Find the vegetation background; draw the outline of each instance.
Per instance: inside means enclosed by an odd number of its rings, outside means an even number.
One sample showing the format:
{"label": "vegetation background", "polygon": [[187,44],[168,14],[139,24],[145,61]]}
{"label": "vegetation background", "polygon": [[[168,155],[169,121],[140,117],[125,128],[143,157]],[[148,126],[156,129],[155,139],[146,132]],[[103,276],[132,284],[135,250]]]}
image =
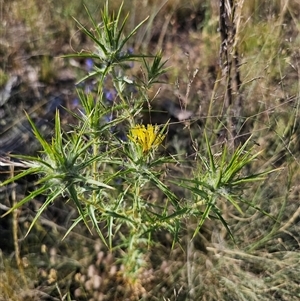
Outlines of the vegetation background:
{"label": "vegetation background", "polygon": [[[1,241],[0,276],[0,300],[298,300],[300,296],[300,276],[299,159],[299,114],[300,0],[248,1],[236,0],[236,20],[235,46],[239,55],[238,69],[241,77],[240,95],[242,99],[241,114],[243,125],[237,135],[242,142],[252,134],[253,145],[263,153],[249,168],[253,170],[280,168],[278,172],[271,174],[263,183],[251,185],[245,193],[257,206],[272,215],[275,219],[254,210],[248,210],[242,216],[229,206],[222,208],[237,243],[232,241],[225,230],[213,220],[208,220],[193,242],[189,242],[191,225],[187,224],[179,243],[172,249],[172,239],[166,232],[156,233],[160,242],[149,250],[149,268],[142,272],[140,284],[124,294],[124,284],[119,276],[120,265],[116,260],[117,254],[108,251],[96,237],[91,236],[84,229],[76,228],[65,240],[61,240],[69,226],[73,208],[62,200],[47,210],[28,237],[23,238],[39,204],[38,199],[15,214],[0,220]],[[129,12],[128,32],[149,15],[149,20],[132,39],[134,53],[154,53],[161,48],[170,68],[163,79],[168,84],[158,84],[151,93],[156,96],[153,105],[152,123],[165,123],[170,117],[173,125],[169,130],[168,150],[185,158],[194,154],[189,142],[191,136],[199,135],[198,144],[204,145],[202,137],[204,129],[211,134],[214,153],[219,153],[224,142],[225,121],[224,98],[227,85],[220,63],[220,51],[221,39],[219,30],[220,1],[151,0],[124,0],[124,15]],[[88,25],[87,16],[83,8],[83,1],[29,0],[1,0],[0,70],[1,100],[8,89],[14,97],[0,106],[0,149],[3,154],[9,151],[28,153],[36,151],[24,115],[24,108],[46,133],[51,129],[55,108],[62,104],[72,110],[76,105],[75,82],[86,73],[86,61],[59,58],[60,56],[91,47],[90,42],[79,32],[73,17]],[[5,212],[15,199],[19,199],[35,180],[29,179],[0,192],[1,212]],[[178,109],[185,107],[197,117],[197,122],[190,124],[182,123],[173,106]],[[96,21],[105,1],[85,1]],[[117,10],[121,1],[109,1],[110,10]],[[15,256],[19,251],[23,268],[21,270]],[[4,167],[0,177],[6,177],[8,172]],[[141,70],[133,68],[131,72],[138,74]],[[145,114],[144,121],[148,122],[150,114]],[[71,122],[66,115],[63,123]],[[6,85],[13,82],[11,89]]]}

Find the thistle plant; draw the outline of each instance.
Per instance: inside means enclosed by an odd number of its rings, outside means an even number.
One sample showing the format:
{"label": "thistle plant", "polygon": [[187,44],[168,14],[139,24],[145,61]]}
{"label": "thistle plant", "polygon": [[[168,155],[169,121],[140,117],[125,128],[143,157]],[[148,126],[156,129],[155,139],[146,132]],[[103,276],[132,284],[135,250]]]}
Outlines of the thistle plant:
{"label": "thistle plant", "polygon": [[251,135],[244,144],[239,147],[230,155],[226,144],[220,154],[214,155],[210,144],[207,135],[205,135],[206,147],[206,154],[197,153],[198,165],[194,168],[192,177],[189,179],[176,177],[176,184],[186,189],[190,198],[187,210],[193,215],[196,216],[198,221],[192,237],[196,236],[207,218],[212,218],[221,222],[226,229],[232,240],[234,241],[234,233],[232,233],[229,226],[224,218],[222,210],[222,204],[231,205],[239,214],[243,215],[242,205],[256,209],[267,215],[268,213],[257,207],[250,201],[243,197],[243,190],[252,183],[258,181],[263,181],[267,174],[275,171],[274,169],[254,174],[248,174],[244,172],[250,164],[258,157],[261,152],[254,152],[252,147],[248,148],[251,143]]}
{"label": "thistle plant", "polygon": [[[159,150],[167,134],[168,124],[158,125],[143,125],[141,113],[145,103],[150,103],[147,93],[166,70],[161,52],[154,56],[134,54],[125,47],[145,20],[125,36],[124,32],[127,16],[120,22],[122,5],[117,14],[110,16],[107,2],[101,16],[101,23],[97,23],[87,10],[94,30],[89,30],[79,21],[75,19],[79,27],[95,44],[93,50],[65,56],[93,60],[88,74],[79,82],[84,83],[93,78],[97,83],[86,91],[78,89],[80,104],[77,112],[70,112],[78,123],[68,132],[62,130],[59,112],[56,112],[54,135],[49,143],[28,116],[34,134],[43,149],[39,156],[17,156],[25,170],[0,184],[2,186],[31,174],[37,174],[39,178],[35,189],[9,210],[6,215],[40,195],[45,195],[45,200],[38,211],[28,231],[30,231],[45,209],[60,197],[66,198],[73,203],[79,214],[67,231],[66,235],[78,224],[83,223],[92,234],[95,229],[105,245],[122,253],[123,274],[131,285],[136,281],[141,270],[145,264],[145,249],[153,243],[153,232],[164,229],[172,233],[175,243],[178,239],[181,223],[192,216],[197,217],[198,223],[193,235],[196,235],[207,218],[214,218],[222,223],[233,237],[218,205],[219,200],[231,203],[242,214],[240,203],[252,204],[242,198],[242,189],[245,184],[260,180],[270,171],[249,175],[242,175],[242,169],[253,161],[260,154],[247,149],[248,143],[240,147],[230,156],[224,147],[220,160],[213,155],[208,137],[206,141],[207,155],[197,154],[194,171],[185,178],[170,177],[170,181],[160,175],[167,173],[165,166],[177,163],[174,157],[158,155]],[[144,71],[144,78],[131,78],[127,68],[133,62],[139,63]],[[185,190],[185,196],[179,199],[171,189],[172,184]],[[152,198],[151,192],[155,190],[159,191],[163,197],[159,199]],[[109,79],[112,83],[112,87],[106,87]]]}
{"label": "thistle plant", "polygon": [[[156,149],[162,142],[166,135],[159,133],[158,126],[154,126],[148,123],[147,128],[143,125],[138,125],[130,129],[130,133],[127,137],[133,142],[137,149],[136,150],[137,154],[142,157],[145,154],[149,153],[152,149]],[[142,153],[141,155],[141,151],[142,149]]]}

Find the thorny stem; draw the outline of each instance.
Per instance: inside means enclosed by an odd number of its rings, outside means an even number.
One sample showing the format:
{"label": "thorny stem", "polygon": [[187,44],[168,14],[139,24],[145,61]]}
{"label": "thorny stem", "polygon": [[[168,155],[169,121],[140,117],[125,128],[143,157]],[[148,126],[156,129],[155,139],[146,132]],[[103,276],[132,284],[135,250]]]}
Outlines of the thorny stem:
{"label": "thorny stem", "polygon": [[241,115],[242,107],[242,98],[240,94],[240,89],[242,84],[239,69],[239,55],[236,43],[236,36],[237,32],[236,25],[236,3],[232,0],[220,0],[220,6],[219,25],[221,38],[221,42],[219,58],[220,59],[219,64],[226,81],[226,89],[224,102],[225,112],[227,115],[227,130],[228,134],[227,137],[229,141],[233,141],[231,147],[236,146],[236,137],[238,133],[238,121]]}

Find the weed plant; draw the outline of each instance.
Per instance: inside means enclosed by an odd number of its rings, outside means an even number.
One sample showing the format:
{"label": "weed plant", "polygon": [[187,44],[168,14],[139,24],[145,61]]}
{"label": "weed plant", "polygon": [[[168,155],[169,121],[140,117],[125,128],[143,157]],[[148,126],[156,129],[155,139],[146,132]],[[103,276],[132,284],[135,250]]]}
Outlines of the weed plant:
{"label": "weed plant", "polygon": [[[186,249],[187,259],[184,263],[180,257],[176,263],[184,265],[187,272],[187,283],[178,282],[187,292],[181,299],[181,289],[174,289],[173,300],[198,300],[202,295],[204,300],[262,300],[258,295],[265,293],[266,282],[274,283],[284,279],[289,266],[294,267],[297,263],[293,254],[278,254],[267,261],[263,256],[250,254],[273,239],[279,219],[283,216],[284,204],[278,209],[279,215],[268,214],[268,207],[258,201],[261,191],[254,195],[248,191],[258,191],[268,177],[275,179],[279,172],[273,174],[274,168],[265,167],[255,168],[256,162],[262,153],[256,149],[251,136],[235,149],[224,144],[219,152],[214,151],[213,136],[206,132],[202,140],[204,147],[199,148],[199,140],[193,139],[194,155],[188,162],[183,156],[169,154],[166,150],[166,139],[171,122],[163,124],[143,124],[143,113],[146,107],[150,112],[154,98],[149,97],[157,83],[162,84],[161,76],[168,71],[161,51],[154,55],[135,54],[130,47],[130,41],[147,20],[143,21],[128,33],[124,32],[128,15],[123,20],[122,5],[115,15],[109,13],[108,0],[101,14],[100,24],[86,8],[92,29],[75,19],[79,29],[92,41],[94,49],[69,55],[64,58],[77,58],[88,62],[89,72],[78,84],[78,96],[80,103],[77,112],[68,111],[76,121],[70,130],[63,130],[59,111],[56,112],[54,134],[50,142],[45,138],[31,119],[27,116],[35,136],[41,145],[42,151],[39,156],[18,156],[15,165],[24,169],[0,185],[7,185],[29,175],[38,175],[34,190],[10,208],[6,214],[13,212],[40,195],[45,196],[45,200],[39,208],[27,232],[31,231],[46,209],[59,199],[65,199],[77,209],[77,216],[67,230],[65,236],[70,235],[76,226],[84,224],[91,235],[96,232],[105,246],[119,256],[121,267],[119,275],[125,288],[123,294],[136,299],[149,298],[148,294],[142,289],[141,276],[147,269],[150,248],[163,243],[157,239],[157,234],[166,231],[172,235],[172,249],[176,250],[177,243]],[[200,236],[204,240],[204,224],[212,224],[217,237],[214,244],[207,247],[207,252],[212,252],[217,256],[206,260],[195,247],[195,239]],[[250,233],[246,222],[257,215],[269,225],[274,225],[269,234],[258,241],[253,240],[259,233]],[[253,279],[251,272],[244,272],[244,265],[252,265],[253,269],[264,270],[267,275],[266,279]],[[243,235],[254,242],[245,246],[249,253],[238,251],[231,246],[244,244]],[[166,276],[165,282],[172,286],[180,276],[175,274]],[[140,76],[133,76],[130,71],[134,63],[141,71]],[[236,217],[237,222],[228,224],[229,214]],[[207,266],[204,271],[195,270],[195,266]],[[174,173],[180,165],[180,174]],[[293,280],[297,277],[292,268]],[[187,242],[181,241],[184,234]],[[281,263],[283,256],[288,259]],[[229,276],[224,277],[224,269]],[[296,288],[292,282],[291,289]],[[278,277],[274,280],[276,271]]]}

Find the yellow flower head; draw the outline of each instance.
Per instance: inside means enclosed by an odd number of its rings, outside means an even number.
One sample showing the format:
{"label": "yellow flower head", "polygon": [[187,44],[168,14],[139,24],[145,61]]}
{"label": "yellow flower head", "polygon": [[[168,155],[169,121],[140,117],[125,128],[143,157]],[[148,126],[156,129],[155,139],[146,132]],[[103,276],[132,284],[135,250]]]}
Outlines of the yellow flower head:
{"label": "yellow flower head", "polygon": [[155,149],[161,144],[165,137],[166,136],[162,134],[159,132],[159,128],[157,125],[155,126],[149,124],[148,123],[147,128],[143,125],[138,125],[130,129],[130,133],[127,137],[136,144],[141,146],[143,151],[143,153],[148,153],[151,149]]}

